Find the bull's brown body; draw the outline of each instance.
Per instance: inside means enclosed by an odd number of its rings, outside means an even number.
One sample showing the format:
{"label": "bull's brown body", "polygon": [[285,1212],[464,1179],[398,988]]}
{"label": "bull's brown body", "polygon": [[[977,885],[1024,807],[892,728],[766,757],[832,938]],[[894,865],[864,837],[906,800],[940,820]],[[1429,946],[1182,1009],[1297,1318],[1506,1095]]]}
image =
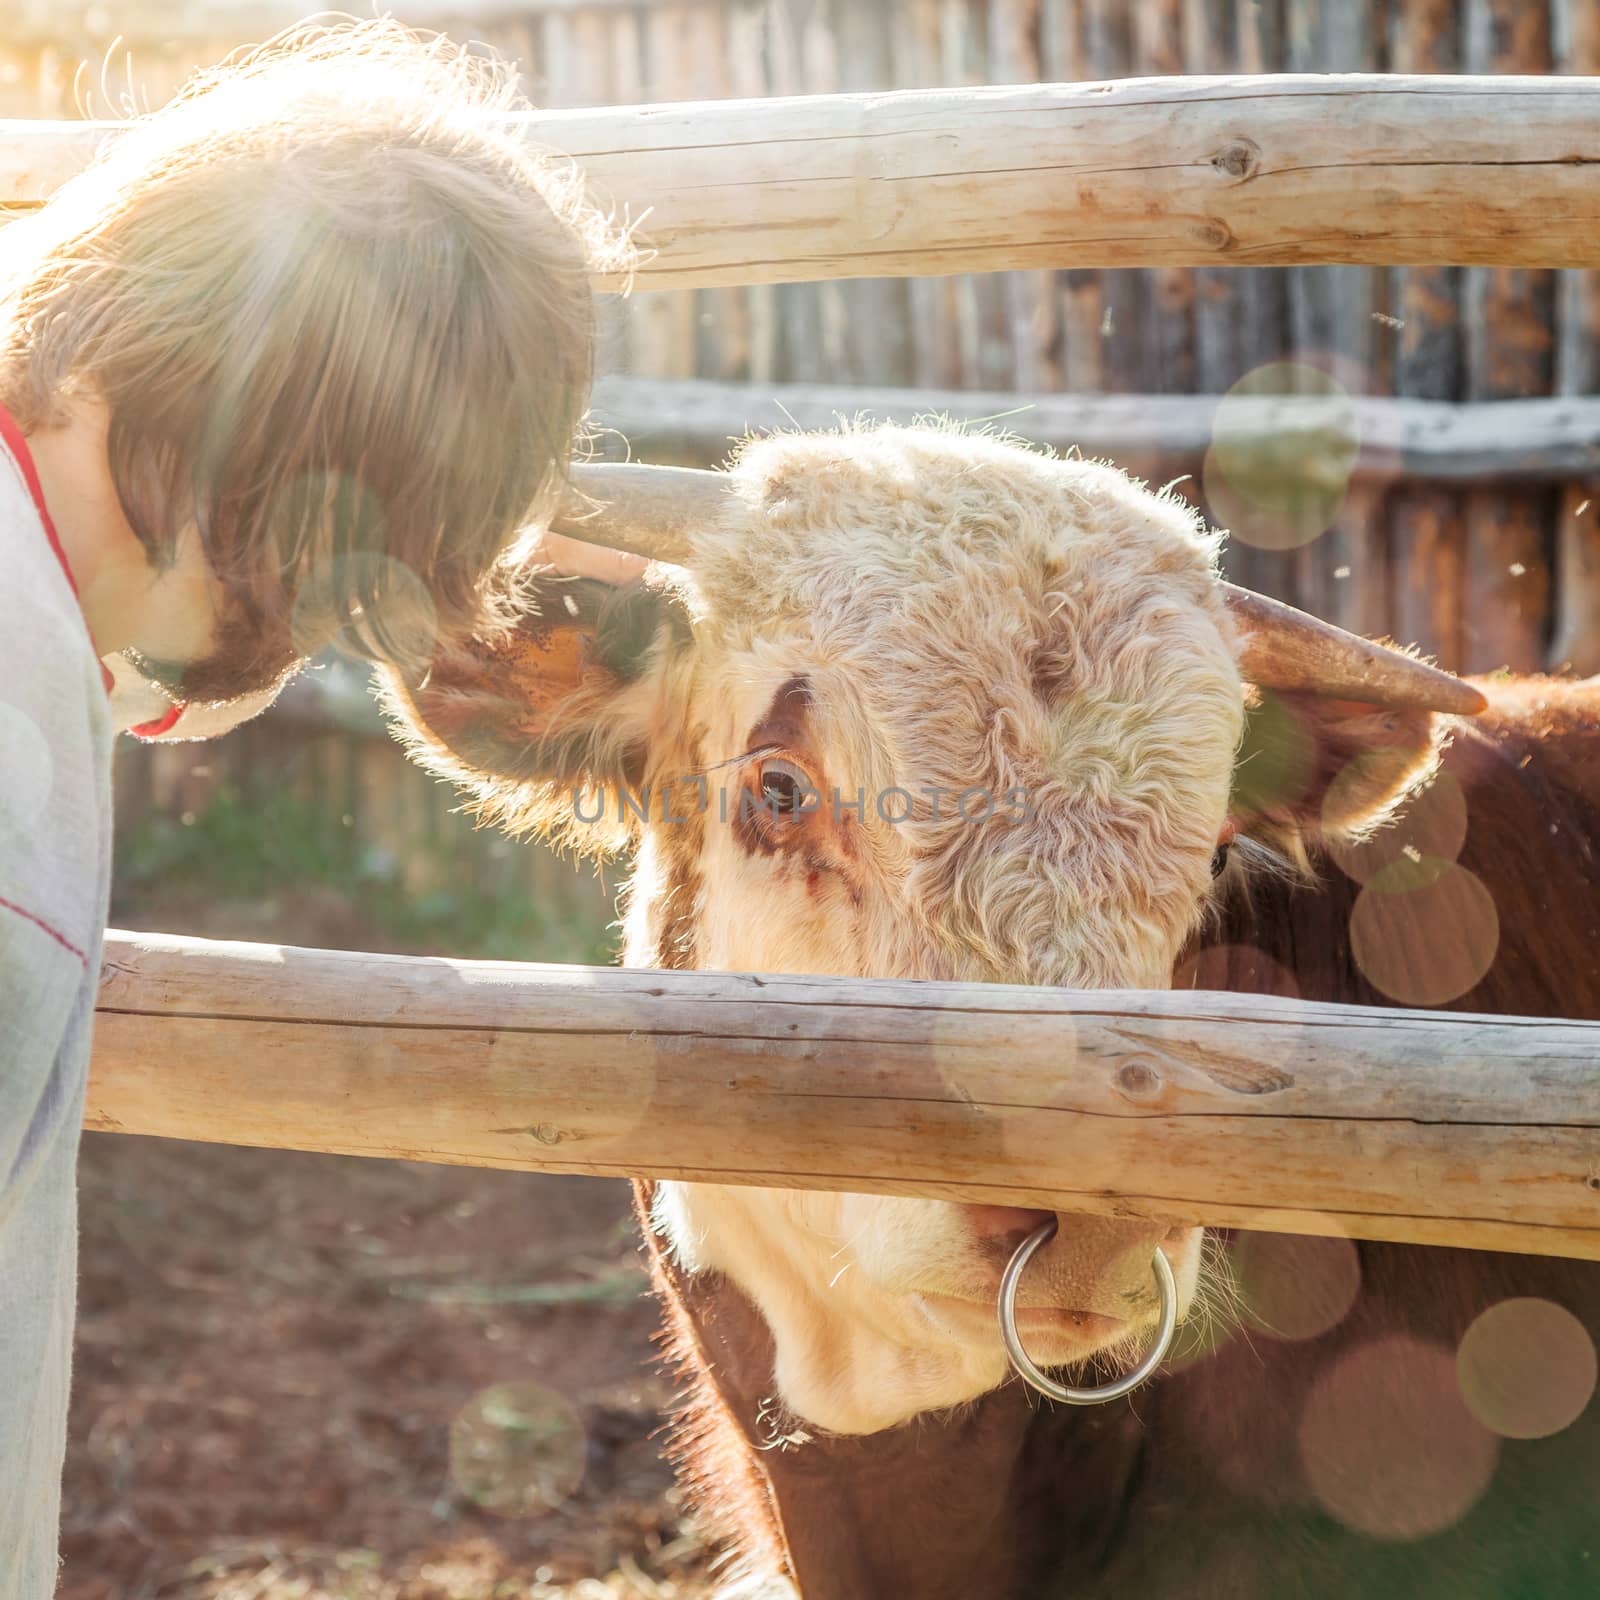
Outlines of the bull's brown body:
{"label": "bull's brown body", "polygon": [[[762,1319],[725,1281],[681,1277],[652,1242],[653,1265],[675,1350],[693,1387],[684,1434],[685,1466],[758,1571],[786,1570],[806,1600],[1124,1600],[1364,1600],[1387,1596],[1549,1600],[1600,1594],[1600,1403],[1550,1438],[1499,1441],[1487,1488],[1466,1495],[1471,1509],[1431,1534],[1408,1533],[1483,1442],[1441,1381],[1461,1337],[1478,1313],[1507,1297],[1536,1296],[1567,1308],[1600,1344],[1600,1263],[1361,1243],[1359,1293],[1349,1313],[1322,1335],[1298,1341],[1245,1333],[1122,1402],[1086,1411],[1050,1407],[1013,1382],[958,1411],[866,1437],[781,1442],[766,1415],[773,1351]],[[1457,726],[1443,769],[1461,785],[1469,824],[1457,860],[1489,889],[1500,919],[1498,954],[1487,974],[1452,1009],[1600,1019],[1600,681],[1485,684],[1495,704],[1484,718]],[[1392,1005],[1355,967],[1348,919],[1360,886],[1326,861],[1315,890],[1259,881],[1235,896],[1181,973],[1198,987],[1255,988],[1267,953],[1307,999]],[[1299,1431],[1308,1398],[1341,1360],[1363,1345],[1385,1344],[1390,1395],[1369,1395],[1373,1417],[1351,1416],[1356,1431],[1394,1428],[1366,1490],[1394,1498],[1396,1532],[1376,1538],[1327,1513],[1308,1478]],[[1279,1262],[1299,1248],[1313,1266],[1326,1241],[1280,1245]]]}

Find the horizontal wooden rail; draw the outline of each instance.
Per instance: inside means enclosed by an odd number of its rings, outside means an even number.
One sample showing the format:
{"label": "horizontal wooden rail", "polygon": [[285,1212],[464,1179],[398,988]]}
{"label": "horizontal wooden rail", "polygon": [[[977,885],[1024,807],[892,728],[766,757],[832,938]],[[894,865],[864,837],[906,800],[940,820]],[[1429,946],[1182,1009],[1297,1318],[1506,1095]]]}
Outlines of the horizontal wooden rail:
{"label": "horizontal wooden rail", "polygon": [[1148,460],[1197,466],[1222,426],[1233,461],[1293,472],[1297,479],[1337,486],[1349,475],[1347,441],[1358,445],[1353,474],[1462,483],[1509,480],[1558,481],[1600,473],[1600,397],[1564,397],[1461,404],[1389,397],[1250,396],[1099,394],[1035,394],[798,384],[764,385],[693,379],[658,379],[612,376],[594,386],[594,419],[633,442],[671,444],[675,451],[719,461],[747,430],[831,429],[845,416],[904,422],[932,414],[1007,429],[1036,442],[1124,462]]}
{"label": "horizontal wooden rail", "polygon": [[[535,115],[521,123],[529,137],[576,158],[595,198],[635,225],[646,254],[634,282],[645,289],[1032,268],[1361,263],[1584,267],[1600,265],[1600,78],[1359,75],[1134,78],[1110,82],[666,104]],[[85,161],[107,124],[14,122],[0,124],[0,204],[35,204]]]}
{"label": "horizontal wooden rail", "polygon": [[461,962],[114,933],[107,938],[86,1123],[91,1128],[221,1142],[496,1167],[904,1194],[1600,1259],[1600,1023],[1383,1011],[1232,994],[1107,992]]}

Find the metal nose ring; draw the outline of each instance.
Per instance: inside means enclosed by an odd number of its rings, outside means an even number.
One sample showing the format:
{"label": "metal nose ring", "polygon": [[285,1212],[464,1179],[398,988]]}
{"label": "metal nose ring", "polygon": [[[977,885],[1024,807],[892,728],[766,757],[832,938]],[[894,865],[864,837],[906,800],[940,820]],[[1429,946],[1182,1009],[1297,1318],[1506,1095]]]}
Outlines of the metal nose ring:
{"label": "metal nose ring", "polygon": [[1097,1405],[1125,1396],[1145,1382],[1166,1357],[1177,1323],[1177,1292],[1172,1268],[1159,1248],[1153,1255],[1153,1269],[1159,1294],[1160,1314],[1154,1345],[1134,1368],[1104,1386],[1080,1387],[1065,1385],[1047,1376],[1025,1352],[1016,1325],[1016,1297],[1022,1274],[1035,1252],[1056,1235],[1057,1223],[1053,1216],[1030,1234],[1015,1251],[1002,1276],[998,1299],[998,1317],[1001,1336],[1013,1368],[1029,1385],[1050,1398],[1072,1405]]}

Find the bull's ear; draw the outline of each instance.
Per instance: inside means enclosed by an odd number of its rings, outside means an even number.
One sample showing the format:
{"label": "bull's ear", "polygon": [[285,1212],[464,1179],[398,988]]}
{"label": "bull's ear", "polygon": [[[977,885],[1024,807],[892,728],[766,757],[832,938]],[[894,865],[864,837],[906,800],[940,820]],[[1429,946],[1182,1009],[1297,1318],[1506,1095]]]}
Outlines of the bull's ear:
{"label": "bull's ear", "polygon": [[1343,844],[1363,840],[1396,816],[1435,773],[1444,737],[1444,723],[1435,713],[1411,709],[1383,708],[1301,692],[1254,690],[1232,783],[1230,815],[1239,832],[1273,848],[1304,867],[1308,847]]}
{"label": "bull's ear", "polygon": [[662,727],[674,676],[672,666],[688,645],[690,626],[683,574],[659,565],[624,583],[561,575],[549,566],[524,565],[508,577],[508,622],[498,632],[441,646],[421,680],[385,669],[382,698],[394,730],[420,765],[466,790],[474,813],[517,834],[535,833],[593,854],[620,848],[628,839],[619,790],[643,787],[652,729]]}

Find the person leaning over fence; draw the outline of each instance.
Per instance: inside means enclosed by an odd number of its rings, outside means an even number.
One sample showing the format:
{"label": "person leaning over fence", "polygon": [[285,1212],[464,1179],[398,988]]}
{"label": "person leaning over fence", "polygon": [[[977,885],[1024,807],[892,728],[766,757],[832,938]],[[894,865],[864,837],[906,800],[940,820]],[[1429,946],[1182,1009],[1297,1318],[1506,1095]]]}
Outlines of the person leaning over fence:
{"label": "person leaning over fence", "polygon": [[[514,534],[555,500],[588,399],[594,342],[590,271],[622,268],[625,246],[583,201],[571,173],[530,151],[498,116],[525,109],[507,72],[386,22],[297,30],[201,78],[170,106],[138,120],[35,214],[0,233],[0,530],[7,570],[0,601],[0,1600],[42,1600],[54,1590],[76,1265],[75,1166],[109,878],[111,748],[114,732],[204,737],[261,710],[307,659],[331,642],[407,668],[427,661],[438,637],[493,620],[491,568]],[[149,685],[162,687],[164,714],[148,721]]]}

